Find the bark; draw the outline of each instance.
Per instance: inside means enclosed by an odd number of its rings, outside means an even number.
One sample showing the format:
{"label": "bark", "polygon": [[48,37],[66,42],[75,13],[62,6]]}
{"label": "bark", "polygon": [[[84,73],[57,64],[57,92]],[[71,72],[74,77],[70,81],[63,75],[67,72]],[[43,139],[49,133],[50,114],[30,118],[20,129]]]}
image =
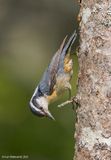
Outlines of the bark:
{"label": "bark", "polygon": [[78,55],[79,66],[78,87],[78,91],[77,95],[80,107],[77,110],[77,118],[75,138],[76,139],[74,160],[111,160],[111,0],[82,0],[81,5],[80,12],[79,16],[81,17],[80,26],[80,47]]}

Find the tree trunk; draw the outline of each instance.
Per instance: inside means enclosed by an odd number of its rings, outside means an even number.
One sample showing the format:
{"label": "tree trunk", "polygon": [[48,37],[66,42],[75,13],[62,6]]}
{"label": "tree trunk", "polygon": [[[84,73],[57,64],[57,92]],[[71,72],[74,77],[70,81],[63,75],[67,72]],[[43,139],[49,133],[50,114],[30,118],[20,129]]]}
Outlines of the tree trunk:
{"label": "tree trunk", "polygon": [[111,0],[82,0],[81,5],[80,12],[79,16],[81,17],[80,26],[80,47],[78,55],[79,66],[78,87],[78,91],[77,95],[80,105],[80,106],[77,110],[77,118],[75,138],[76,139],[74,160],[111,160]]}

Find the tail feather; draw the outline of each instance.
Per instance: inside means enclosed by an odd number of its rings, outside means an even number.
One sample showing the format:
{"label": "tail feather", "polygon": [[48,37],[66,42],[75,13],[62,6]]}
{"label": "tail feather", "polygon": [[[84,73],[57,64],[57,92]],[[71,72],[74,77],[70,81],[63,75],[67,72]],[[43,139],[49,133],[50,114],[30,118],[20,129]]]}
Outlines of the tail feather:
{"label": "tail feather", "polygon": [[60,44],[59,53],[61,53],[64,48],[67,37],[67,34],[63,41],[61,45]]}
{"label": "tail feather", "polygon": [[65,46],[64,45],[63,52],[67,54],[68,51],[71,47],[76,39],[77,36],[76,29],[70,38]]}
{"label": "tail feather", "polygon": [[[70,51],[71,47],[75,41],[77,36],[77,34],[75,30],[74,32],[66,44],[64,46],[64,43],[63,43],[62,47],[63,45],[63,49],[62,49],[59,61],[58,71],[58,75],[60,72],[64,72],[64,60],[66,56]],[[64,42],[66,41],[62,41]],[[65,39],[66,39],[66,38],[65,37]]]}

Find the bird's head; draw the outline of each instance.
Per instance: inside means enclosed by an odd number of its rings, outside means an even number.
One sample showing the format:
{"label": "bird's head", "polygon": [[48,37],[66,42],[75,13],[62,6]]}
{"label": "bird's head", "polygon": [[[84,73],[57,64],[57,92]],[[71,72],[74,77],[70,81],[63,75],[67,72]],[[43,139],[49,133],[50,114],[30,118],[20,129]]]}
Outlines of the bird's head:
{"label": "bird's head", "polygon": [[36,115],[40,117],[47,117],[53,120],[56,120],[54,118],[48,109],[48,101],[46,96],[37,97],[35,96],[31,98],[30,103],[30,108],[32,112]]}

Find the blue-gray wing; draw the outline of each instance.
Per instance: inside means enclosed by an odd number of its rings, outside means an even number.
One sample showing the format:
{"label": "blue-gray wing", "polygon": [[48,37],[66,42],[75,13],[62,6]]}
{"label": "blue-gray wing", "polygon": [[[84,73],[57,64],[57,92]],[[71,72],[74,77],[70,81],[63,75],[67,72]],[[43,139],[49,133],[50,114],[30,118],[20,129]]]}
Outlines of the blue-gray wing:
{"label": "blue-gray wing", "polygon": [[38,96],[42,96],[43,94],[50,95],[52,94],[54,86],[56,83],[56,76],[58,69],[60,61],[61,54],[64,47],[64,46],[67,36],[66,36],[61,45],[59,49],[53,57],[50,64],[46,70],[43,76],[41,81],[40,82],[38,86]]}
{"label": "blue-gray wing", "polygon": [[59,49],[56,53],[52,59],[50,64],[46,70],[42,78],[42,79],[39,84],[38,89],[38,96],[42,96],[43,94],[50,95],[52,94],[54,86],[56,83],[56,75],[61,72],[64,72],[64,59],[66,55],[71,47],[75,40],[77,35],[76,32],[77,31],[75,31],[70,38],[66,44],[65,43],[67,36],[66,36],[61,45]]}

